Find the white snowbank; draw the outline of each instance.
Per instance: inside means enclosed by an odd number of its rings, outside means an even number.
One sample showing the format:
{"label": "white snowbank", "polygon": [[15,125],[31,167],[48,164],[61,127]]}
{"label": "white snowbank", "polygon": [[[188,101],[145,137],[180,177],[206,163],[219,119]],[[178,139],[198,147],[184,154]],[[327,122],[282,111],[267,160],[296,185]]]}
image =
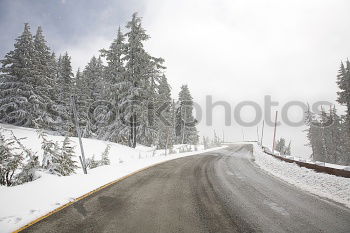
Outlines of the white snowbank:
{"label": "white snowbank", "polygon": [[[312,161],[312,160],[299,157],[289,155],[281,154],[277,151],[274,151],[274,154],[291,160],[303,162],[312,164],[316,164],[322,166],[338,169],[342,169],[347,170],[348,168],[348,166],[340,165],[336,164],[328,163],[317,161]],[[264,146],[265,152],[272,153],[272,148]],[[250,142],[245,142],[248,143]],[[256,142],[255,144],[257,144]]]}
{"label": "white snowbank", "polygon": [[319,173],[311,169],[301,167],[294,163],[288,163],[275,158],[263,152],[261,148],[255,143],[253,143],[254,149],[255,162],[260,168],[285,181],[297,187],[319,196],[324,197],[343,204],[350,208],[350,178],[340,177],[323,173]]}
{"label": "white snowbank", "polygon": [[[109,157],[112,165],[98,167],[94,169],[89,170],[87,175],[82,174],[82,169],[77,169],[77,174],[64,177],[60,177],[40,172],[41,178],[21,185],[10,187],[0,186],[0,232],[11,232],[17,229],[61,206],[87,193],[119,178],[123,177],[136,171],[154,164],[186,156],[219,149],[220,148],[214,148],[207,150],[203,150],[203,146],[198,146],[197,151],[172,154],[164,156],[165,151],[143,146],[141,145],[134,149],[119,144],[92,139],[83,139],[84,148],[87,158],[94,156],[99,160],[102,153],[109,143],[111,146]],[[0,127],[12,130],[16,137],[28,137],[21,142],[29,148],[38,153],[39,157],[42,158],[41,144],[36,131],[31,129],[0,124]],[[80,154],[77,138],[71,138],[75,145],[76,157],[77,162]],[[48,136],[48,138],[57,141],[62,142],[64,138],[60,136]],[[181,151],[189,145],[175,145],[175,151]]]}

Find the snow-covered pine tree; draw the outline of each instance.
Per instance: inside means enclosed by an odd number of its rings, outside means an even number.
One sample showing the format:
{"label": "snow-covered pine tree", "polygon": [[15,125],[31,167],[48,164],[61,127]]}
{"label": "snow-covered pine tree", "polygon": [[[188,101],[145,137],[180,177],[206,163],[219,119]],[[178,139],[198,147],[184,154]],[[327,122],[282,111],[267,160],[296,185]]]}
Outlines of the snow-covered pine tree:
{"label": "snow-covered pine tree", "polygon": [[104,86],[105,88],[103,75],[104,69],[103,64],[101,58],[97,58],[93,56],[90,61],[85,68],[82,74],[84,82],[87,84],[88,99],[92,102],[99,100],[102,100],[104,96]]}
{"label": "snow-covered pine tree", "polygon": [[342,118],[338,115],[335,106],[332,107],[334,108],[330,108],[330,116],[332,124],[330,125],[328,129],[328,133],[327,137],[329,145],[327,147],[331,149],[330,153],[332,156],[329,162],[331,163],[340,164],[345,164],[347,160],[343,157],[346,155],[346,150],[345,146],[346,136],[344,131],[345,127],[345,122],[343,122]]}
{"label": "snow-covered pine tree", "polygon": [[322,161],[330,163],[342,164],[346,164],[347,159],[346,152],[346,147],[345,116],[343,120],[336,112],[335,107],[331,108],[328,114],[323,108],[319,117],[314,117],[312,127],[310,132],[311,137],[310,139],[313,145],[313,152],[315,160]]}
{"label": "snow-covered pine tree", "polygon": [[76,96],[82,95],[81,94],[84,90],[81,89],[84,88],[84,81],[82,75],[82,71],[81,73],[80,68],[78,68],[78,69],[75,76],[74,81],[74,85],[73,94]]}
{"label": "snow-covered pine tree", "polygon": [[37,106],[34,113],[35,115],[35,120],[36,128],[47,129],[49,128],[52,129],[52,125],[54,121],[55,116],[48,110],[54,104],[51,93],[53,93],[55,88],[54,80],[55,78],[55,61],[50,49],[47,45],[43,33],[42,29],[39,25],[34,40],[35,55],[34,58],[34,69],[33,71],[35,76],[34,91],[40,97],[37,101],[41,101]]}
{"label": "snow-covered pine tree", "polygon": [[119,96],[121,116],[124,124],[129,131],[128,140],[129,147],[136,147],[136,142],[144,143],[149,141],[148,139],[155,137],[155,131],[149,124],[148,109],[151,98],[150,94],[152,91],[152,78],[155,78],[155,73],[159,73],[156,69],[160,64],[160,59],[156,59],[150,56],[145,50],[143,46],[144,41],[148,40],[149,38],[141,24],[141,18],[137,16],[137,13],[134,13],[131,21],[127,23],[127,28],[130,31],[126,33],[128,39],[126,45],[126,52],[122,62],[125,62],[125,71],[124,76],[118,87],[120,95]]}
{"label": "snow-covered pine tree", "polygon": [[72,159],[75,155],[74,148],[70,139],[68,136],[66,136],[63,142],[61,153],[58,159],[58,173],[63,176],[67,176],[72,174],[75,173],[75,169],[78,168],[75,161]]}
{"label": "snow-covered pine tree", "polygon": [[280,152],[280,154],[285,155],[290,155],[291,153],[291,140],[288,144],[287,146],[286,141],[284,138],[279,138],[281,139],[277,140],[275,148],[276,151]]}
{"label": "snow-covered pine tree", "polygon": [[14,184],[16,180],[15,179],[17,170],[20,168],[23,157],[22,153],[18,152],[18,148],[16,148],[16,141],[12,138],[5,138],[5,137],[2,133],[1,128],[0,131],[0,185],[10,186]]}
{"label": "snow-covered pine tree", "polygon": [[198,132],[196,128],[197,122],[193,115],[193,99],[190,93],[189,89],[187,85],[182,85],[181,90],[179,94],[179,105],[177,109],[176,118],[176,130],[177,142],[181,144],[198,144]]}
{"label": "snow-covered pine tree", "polygon": [[51,103],[48,105],[48,109],[47,110],[49,114],[52,118],[52,122],[47,122],[48,124],[48,129],[54,131],[58,132],[62,132],[62,125],[63,123],[61,115],[62,104],[60,102],[60,94],[61,88],[59,82],[59,63],[54,52],[52,52],[51,55],[49,62],[49,69],[52,70],[52,75],[51,86],[49,94],[51,99]]}
{"label": "snow-covered pine tree", "polygon": [[284,153],[286,146],[285,139],[283,138],[279,138],[281,139],[277,140],[275,148],[275,150],[281,153],[281,154],[285,154]]}
{"label": "snow-covered pine tree", "polygon": [[348,129],[349,122],[347,116],[345,115],[341,116],[340,117],[341,126],[340,124],[341,130],[341,147],[342,155],[338,157],[339,159],[337,160],[339,160],[338,164],[349,165],[350,165],[350,133]]}
{"label": "snow-covered pine tree", "polygon": [[[108,50],[102,48],[101,52],[102,56],[106,58],[107,64],[105,68],[105,82],[107,86],[106,89],[106,100],[110,102],[116,111],[119,107],[119,101],[120,97],[119,92],[119,84],[123,81],[125,70],[123,59],[126,51],[125,38],[119,26],[117,34],[117,38],[113,41]],[[123,142],[123,138],[127,138],[127,130],[123,126],[120,119],[114,116],[114,121],[105,127],[104,134],[102,137],[105,140],[116,142]]]}
{"label": "snow-covered pine tree", "polygon": [[32,181],[38,178],[40,177],[36,174],[36,173],[39,168],[40,164],[39,161],[38,156],[30,156],[32,157],[28,157],[28,158],[26,161],[22,162],[21,171],[21,172],[16,175],[16,179],[15,184],[17,185]]}
{"label": "snow-covered pine tree", "polygon": [[79,68],[75,76],[74,96],[75,95],[76,97],[76,104],[78,119],[82,137],[88,137],[92,136],[91,125],[88,114],[90,103],[88,84],[84,78]]}
{"label": "snow-covered pine tree", "polygon": [[109,153],[110,151],[111,146],[112,145],[108,144],[102,154],[101,157],[100,165],[110,165]]}
{"label": "snow-covered pine tree", "polygon": [[67,52],[64,55],[59,57],[58,64],[57,84],[58,92],[58,99],[59,101],[57,110],[59,113],[61,120],[61,127],[58,131],[62,134],[67,134],[75,135],[75,128],[72,119],[72,96],[74,92],[74,82],[71,63],[71,59]]}
{"label": "snow-covered pine tree", "polygon": [[13,132],[14,131],[8,130],[6,130],[10,132],[11,138],[15,143],[17,148],[21,151],[22,157],[23,158],[20,169],[20,172],[17,173],[15,177],[15,182],[14,182],[16,185],[32,181],[38,178],[37,171],[40,167],[40,162],[39,164],[38,156],[30,149],[29,149],[22,144],[21,140],[25,138],[17,138]]}
{"label": "snow-covered pine tree", "polygon": [[70,103],[72,92],[73,94],[73,82],[74,84],[72,69],[71,63],[71,59],[67,52],[62,56],[61,55],[59,60],[58,75],[58,83],[61,89],[60,90],[60,99],[62,103],[66,104]]}
{"label": "snow-covered pine tree", "polygon": [[[146,72],[149,77],[148,82],[146,82],[146,96],[148,96],[147,106],[147,119],[145,122],[148,124],[144,124],[140,129],[140,138],[142,138],[141,143],[145,145],[156,145],[158,140],[157,139],[158,134],[159,130],[159,113],[158,102],[159,94],[165,97],[164,93],[159,93],[160,89],[164,87],[159,87],[163,81],[162,85],[166,85],[168,83],[164,83],[164,79],[166,81],[163,71],[166,68],[163,66],[164,60],[161,58],[151,57],[148,67],[146,68]],[[171,99],[166,101],[170,104]],[[171,133],[168,132],[167,135]],[[165,130],[169,131],[169,129]]]}
{"label": "snow-covered pine tree", "polygon": [[346,62],[346,68],[343,63],[342,61],[341,64],[340,68],[338,72],[337,79],[337,83],[340,90],[338,93],[337,91],[338,97],[337,101],[341,104],[346,106],[347,108],[347,117],[350,118],[350,63],[348,59]]}
{"label": "snow-covered pine tree", "polygon": [[87,159],[86,162],[87,167],[90,169],[92,169],[97,167],[101,164],[100,163],[99,161],[95,159],[95,155],[91,156],[93,157]]}
{"label": "snow-covered pine tree", "polygon": [[53,174],[59,175],[60,174],[59,163],[59,158],[61,153],[61,149],[58,144],[58,143],[52,141],[47,138],[47,134],[43,131],[39,132],[39,139],[41,139],[42,140],[41,145],[42,151],[43,149],[43,154],[42,167],[46,170]]}
{"label": "snow-covered pine tree", "polygon": [[333,145],[331,145],[332,140],[330,130],[333,123],[330,114],[326,113],[326,112],[322,106],[321,111],[320,118],[319,120],[321,128],[320,127],[322,146],[323,150],[324,158],[323,162],[329,162],[333,159],[332,158]]}
{"label": "snow-covered pine tree", "polygon": [[106,58],[107,64],[105,68],[105,76],[106,82],[110,86],[106,89],[108,90],[107,99],[112,102],[112,104],[116,105],[119,99],[118,96],[118,84],[122,81],[125,69],[123,62],[123,57],[125,56],[126,48],[125,42],[125,38],[119,26],[117,34],[117,38],[113,41],[108,50],[102,48],[101,52],[102,56]]}
{"label": "snow-covered pine tree", "polygon": [[345,139],[343,145],[342,145],[344,152],[342,160],[346,164],[350,164],[350,63],[348,59],[346,62],[346,68],[343,63],[342,61],[341,64],[337,77],[337,83],[340,90],[340,91],[336,93],[338,94],[338,98],[337,100],[340,104],[345,105],[347,109],[344,123],[342,127],[343,129],[343,138]]}
{"label": "snow-covered pine tree", "polygon": [[174,125],[174,115],[172,109],[172,104],[173,104],[171,96],[171,88],[169,84],[165,75],[159,80],[157,100],[155,105],[156,109],[157,129],[159,136],[158,147],[168,149],[172,147],[175,142]]}
{"label": "snow-covered pine tree", "polygon": [[[140,114],[145,119],[140,121],[146,124],[141,124],[138,129],[140,141],[141,144],[146,145],[157,145],[159,141],[160,134],[159,133],[160,122],[158,105],[159,101],[159,86],[162,81],[163,77],[165,77],[162,71],[166,68],[162,65],[164,61],[162,58],[157,58],[151,57],[149,64],[146,68],[146,72],[149,76],[145,86],[146,94],[148,98],[145,103],[146,114]],[[164,98],[164,93],[162,94]]]}
{"label": "snow-covered pine tree", "polygon": [[29,24],[26,23],[22,34],[16,39],[16,43],[14,45],[15,49],[6,54],[4,59],[1,60],[2,66],[0,69],[0,112],[1,122],[11,124],[31,127],[35,126],[36,115],[34,114],[37,109],[42,107],[40,105],[43,101],[40,96],[37,95],[34,90],[34,86],[36,82],[34,68],[35,54],[35,50],[32,33],[31,35]]}
{"label": "snow-covered pine tree", "polygon": [[306,117],[305,122],[308,127],[306,130],[309,143],[307,145],[311,147],[312,148],[312,152],[311,157],[314,161],[320,161],[324,162],[326,159],[325,145],[323,137],[323,126],[319,119],[319,116],[311,112],[309,108],[308,109],[306,113]]}
{"label": "snow-covered pine tree", "polygon": [[82,74],[82,79],[84,83],[85,88],[84,92],[86,93],[86,100],[88,109],[88,113],[89,119],[87,129],[88,129],[87,134],[89,136],[93,136],[99,138],[99,134],[105,131],[103,124],[108,117],[108,110],[104,106],[99,103],[99,101],[105,100],[106,93],[105,88],[106,87],[104,75],[104,67],[101,58],[92,57],[92,58],[88,64],[85,68]]}

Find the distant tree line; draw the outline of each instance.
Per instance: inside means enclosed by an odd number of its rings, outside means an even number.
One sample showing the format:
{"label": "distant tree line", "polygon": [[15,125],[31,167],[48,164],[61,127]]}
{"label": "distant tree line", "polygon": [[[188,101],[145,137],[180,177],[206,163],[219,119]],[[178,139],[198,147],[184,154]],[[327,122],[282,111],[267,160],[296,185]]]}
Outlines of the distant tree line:
{"label": "distant tree line", "polygon": [[160,148],[171,148],[173,144],[196,144],[198,140],[198,133],[196,127],[196,120],[193,115],[193,100],[187,85],[182,85],[178,100],[174,101],[171,96],[171,88],[164,73],[164,59],[151,56],[144,48],[144,42],[149,39],[139,17],[134,13],[131,20],[126,24],[126,34],[119,28],[116,37],[108,49],[101,49],[98,57],[93,57],[83,70],[78,69],[74,76],[72,69],[71,59],[67,52],[57,58],[47,44],[41,26],[37,29],[36,34],[32,36],[29,24],[25,24],[23,33],[17,38],[12,51],[8,52],[1,61],[0,74],[0,122],[15,125],[53,131],[61,135],[76,136],[76,123],[73,116],[73,101],[76,106],[79,126],[83,137],[94,138],[120,143],[133,147],[138,143],[149,146],[154,145]]}
{"label": "distant tree line", "polygon": [[313,160],[337,164],[350,165],[350,63],[347,59],[346,63],[341,62],[337,77],[337,84],[340,90],[337,92],[338,96],[337,102],[346,107],[346,115],[339,115],[336,110],[335,106],[324,106],[321,110],[321,114],[316,114],[308,110],[306,116],[306,122],[308,126],[307,132],[308,144],[312,149],[312,153],[311,157]]}

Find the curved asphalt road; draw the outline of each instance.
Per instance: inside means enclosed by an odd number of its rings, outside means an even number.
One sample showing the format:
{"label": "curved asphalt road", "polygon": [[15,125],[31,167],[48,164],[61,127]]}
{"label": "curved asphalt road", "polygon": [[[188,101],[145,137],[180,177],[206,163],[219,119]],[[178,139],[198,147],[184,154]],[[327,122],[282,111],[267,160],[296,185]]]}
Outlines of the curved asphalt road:
{"label": "curved asphalt road", "polygon": [[250,145],[236,145],[224,150],[172,160],[143,171],[75,203],[26,229],[22,232],[98,232],[143,233],[184,232],[192,233],[203,232],[269,232],[333,232],[350,232],[350,210],[337,204],[304,192],[268,175],[254,165],[250,160]]}

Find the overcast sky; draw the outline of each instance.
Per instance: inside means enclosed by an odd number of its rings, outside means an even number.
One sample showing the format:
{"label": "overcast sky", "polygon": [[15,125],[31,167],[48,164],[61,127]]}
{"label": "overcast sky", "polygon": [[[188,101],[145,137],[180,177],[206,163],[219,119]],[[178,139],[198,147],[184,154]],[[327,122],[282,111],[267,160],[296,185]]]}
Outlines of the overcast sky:
{"label": "overcast sky", "polygon": [[[255,101],[262,106],[265,95],[271,95],[273,100],[280,102],[280,106],[273,109],[278,111],[287,101],[296,100],[312,103],[319,100],[325,100],[335,103],[337,87],[335,81],[340,62],[350,56],[350,0],[271,0],[267,1],[261,0],[146,0],[142,1],[130,0],[123,1],[97,0],[0,0],[0,58],[13,48],[14,39],[23,31],[23,22],[29,22],[34,33],[38,25],[42,26],[49,45],[58,54],[67,51],[72,57],[72,63],[75,70],[79,67],[83,68],[91,57],[98,54],[98,49],[107,48],[116,35],[118,26],[124,27],[134,11],[143,17],[143,24],[151,38],[146,45],[151,55],[165,58],[167,69],[166,74],[173,88],[173,97],[176,98],[181,84],[188,84],[196,102],[204,105],[206,95],[212,95],[213,101],[228,101],[233,109],[240,102],[246,100]],[[242,140],[242,130],[246,139],[256,139],[256,127],[242,127],[233,121],[230,127],[224,127],[223,108],[217,107],[214,112],[213,127],[207,127],[204,118],[199,126],[201,135],[211,135],[214,128],[220,135],[223,129],[227,140]],[[279,137],[284,137],[292,140],[294,155],[307,157],[311,150],[304,146],[306,142],[304,127],[293,128],[282,123],[277,132]],[[269,145],[272,141],[272,127],[266,127],[265,144]],[[255,113],[246,108],[242,115],[245,120],[253,119]],[[291,110],[292,119],[300,119],[301,112],[296,108]]]}

